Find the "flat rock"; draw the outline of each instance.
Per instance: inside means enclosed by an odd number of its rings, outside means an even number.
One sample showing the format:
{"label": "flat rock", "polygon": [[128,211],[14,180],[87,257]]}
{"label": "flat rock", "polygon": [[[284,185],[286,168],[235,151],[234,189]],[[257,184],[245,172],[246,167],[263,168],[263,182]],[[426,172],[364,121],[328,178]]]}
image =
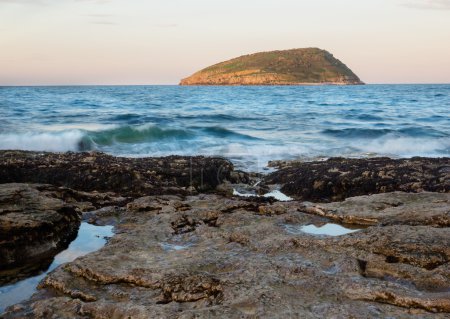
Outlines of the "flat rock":
{"label": "flat rock", "polygon": [[351,197],[342,202],[338,202],[318,204],[305,203],[304,211],[308,213],[315,214],[329,218],[339,223],[363,225],[392,225],[399,224],[419,226],[422,225],[427,225],[435,227],[450,227],[450,193],[436,193],[426,192],[416,193],[394,192],[380,194]]}
{"label": "flat rock", "polygon": [[[101,250],[82,257],[53,271],[40,283],[40,290],[31,300],[9,308],[4,318],[39,318],[60,317],[83,318],[112,318],[129,316],[135,318],[208,318],[212,317],[231,318],[252,317],[275,318],[297,317],[306,318],[407,318],[447,318],[450,311],[450,285],[449,252],[450,233],[444,224],[434,228],[432,223],[419,226],[409,223],[407,213],[404,223],[379,223],[362,227],[355,233],[335,237],[289,232],[287,226],[296,227],[329,223],[330,219],[304,210],[307,204],[300,202],[277,202],[252,198],[229,198],[217,195],[173,196],[146,196],[128,203],[122,212],[115,228],[115,235]],[[405,203],[397,207],[413,207],[407,201],[420,203],[426,200],[421,194],[394,195]],[[443,203],[432,199],[429,204],[430,211],[442,211]],[[365,212],[371,211],[373,202],[356,198],[361,202],[361,209]],[[333,203],[333,209],[340,210],[339,203]],[[387,219],[398,215],[386,212]]]}

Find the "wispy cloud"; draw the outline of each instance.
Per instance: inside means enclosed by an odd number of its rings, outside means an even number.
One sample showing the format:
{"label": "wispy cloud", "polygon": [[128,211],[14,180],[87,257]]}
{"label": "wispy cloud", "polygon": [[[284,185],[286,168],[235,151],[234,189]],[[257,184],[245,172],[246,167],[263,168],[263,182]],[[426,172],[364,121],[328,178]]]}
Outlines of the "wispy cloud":
{"label": "wispy cloud", "polygon": [[0,4],[26,4],[41,5],[46,3],[46,1],[44,0],[8,0],[0,0]]}
{"label": "wispy cloud", "polygon": [[118,25],[118,23],[111,21],[91,21],[88,23],[92,24],[99,25]]}
{"label": "wispy cloud", "polygon": [[111,14],[84,14],[86,15],[82,15],[86,17],[97,18],[107,18],[115,16]]}
{"label": "wispy cloud", "polygon": [[410,0],[406,2],[403,2],[403,5],[411,8],[426,9],[446,10],[450,10],[450,0]]}
{"label": "wispy cloud", "polygon": [[60,1],[52,0],[0,0],[0,4],[11,4],[32,5],[47,5],[53,2],[64,2],[62,1],[69,2],[88,2],[100,4],[105,4],[109,3],[114,0],[58,0]]}
{"label": "wispy cloud", "polygon": [[174,23],[170,24],[154,24],[153,27],[160,28],[174,28],[178,27],[178,25]]}

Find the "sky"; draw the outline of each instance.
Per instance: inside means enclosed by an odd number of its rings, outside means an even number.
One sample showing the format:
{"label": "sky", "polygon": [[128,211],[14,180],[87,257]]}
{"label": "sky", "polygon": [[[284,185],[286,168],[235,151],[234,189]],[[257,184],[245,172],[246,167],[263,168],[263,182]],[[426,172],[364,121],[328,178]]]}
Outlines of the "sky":
{"label": "sky", "polygon": [[238,56],[255,52],[308,47],[317,47],[328,50],[347,65],[366,83],[450,83],[450,0],[216,0],[0,0],[0,85],[40,85],[113,84],[118,85],[133,84],[177,84],[179,80],[207,66]]}

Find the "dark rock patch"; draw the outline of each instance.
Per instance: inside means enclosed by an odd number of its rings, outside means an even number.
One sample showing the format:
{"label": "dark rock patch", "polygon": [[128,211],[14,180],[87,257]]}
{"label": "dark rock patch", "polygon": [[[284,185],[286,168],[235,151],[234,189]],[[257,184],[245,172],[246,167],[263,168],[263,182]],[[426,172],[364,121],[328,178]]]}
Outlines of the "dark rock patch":
{"label": "dark rock patch", "polygon": [[220,184],[226,180],[236,179],[236,176],[230,177],[234,166],[228,161],[221,158],[209,158],[200,156],[190,157],[172,156],[161,158],[121,158],[99,153],[44,153],[20,151],[0,151],[0,183],[34,183],[51,184],[55,186],[62,186],[85,192],[111,192],[125,196],[140,196],[154,194],[189,194],[193,191],[212,191]]}
{"label": "dark rock patch", "polygon": [[332,158],[325,161],[309,162],[294,162],[269,175],[265,179],[265,184],[282,184],[282,192],[297,199],[318,202],[340,201],[349,197],[397,191],[410,192],[418,192],[425,191],[446,193],[450,192],[450,174],[447,169],[450,165],[450,158],[417,158],[407,159],[373,158],[367,159],[356,159]]}

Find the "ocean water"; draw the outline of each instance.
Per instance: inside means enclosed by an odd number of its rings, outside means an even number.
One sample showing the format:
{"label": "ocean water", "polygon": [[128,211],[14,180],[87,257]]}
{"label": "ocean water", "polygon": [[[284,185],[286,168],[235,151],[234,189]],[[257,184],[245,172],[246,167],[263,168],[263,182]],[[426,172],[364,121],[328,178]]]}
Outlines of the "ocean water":
{"label": "ocean water", "polygon": [[0,149],[16,149],[42,151],[84,151],[97,150],[115,155],[138,157],[173,155],[217,155],[229,158],[240,168],[261,170],[269,160],[298,158],[307,160],[333,156],[360,157],[385,155],[392,157],[431,156],[450,156],[450,85],[367,85],[359,86],[188,87],[172,86],[94,86],[64,87],[0,87]]}

